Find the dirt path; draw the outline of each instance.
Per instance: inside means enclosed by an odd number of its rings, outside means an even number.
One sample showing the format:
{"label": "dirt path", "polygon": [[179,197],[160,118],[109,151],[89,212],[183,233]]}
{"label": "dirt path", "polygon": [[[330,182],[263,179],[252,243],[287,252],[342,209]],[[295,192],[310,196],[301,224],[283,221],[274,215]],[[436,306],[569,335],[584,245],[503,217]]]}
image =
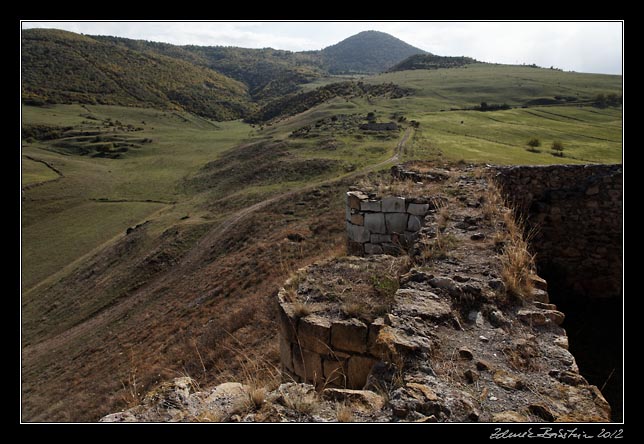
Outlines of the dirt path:
{"label": "dirt path", "polygon": [[204,257],[226,240],[226,234],[244,218],[251,213],[258,211],[276,202],[313,189],[321,185],[335,182],[363,174],[399,160],[401,151],[412,133],[412,129],[408,127],[395,148],[393,156],[383,161],[352,173],[335,178],[316,183],[280,194],[252,205],[236,212],[204,235],[188,253],[183,256],[179,263],[162,275],[152,280],[123,301],[107,308],[91,318],[55,336],[25,347],[22,354],[23,364],[36,358],[44,352],[50,352],[63,346],[70,341],[82,336],[87,332],[96,329],[100,325],[116,320],[139,304],[147,300],[150,295],[164,287],[169,287],[173,282],[192,271],[202,263]]}

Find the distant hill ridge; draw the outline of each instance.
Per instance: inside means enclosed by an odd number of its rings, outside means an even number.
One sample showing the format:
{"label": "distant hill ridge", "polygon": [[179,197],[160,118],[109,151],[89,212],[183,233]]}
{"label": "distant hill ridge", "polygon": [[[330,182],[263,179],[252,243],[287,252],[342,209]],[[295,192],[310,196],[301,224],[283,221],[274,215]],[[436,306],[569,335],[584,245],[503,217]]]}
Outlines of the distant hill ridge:
{"label": "distant hill ridge", "polygon": [[431,55],[388,34],[376,31],[365,31],[318,51],[292,52],[268,48],[256,49],[216,46],[184,46],[107,36],[91,36],[53,29],[30,29],[22,31],[22,95],[24,103],[36,105],[51,103],[81,103],[155,107],[167,109],[180,109],[217,120],[228,120],[249,117],[275,100],[283,102],[285,98],[298,93],[301,85],[329,74],[369,74],[386,71],[412,56]]}

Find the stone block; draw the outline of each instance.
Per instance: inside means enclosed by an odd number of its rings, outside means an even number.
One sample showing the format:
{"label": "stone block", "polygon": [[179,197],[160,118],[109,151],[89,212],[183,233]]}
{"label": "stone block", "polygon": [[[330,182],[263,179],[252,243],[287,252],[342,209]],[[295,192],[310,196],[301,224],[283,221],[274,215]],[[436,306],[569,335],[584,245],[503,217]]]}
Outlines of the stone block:
{"label": "stone block", "polygon": [[345,218],[347,222],[350,222],[352,213],[350,208],[351,207],[347,206],[345,208]]}
{"label": "stone block", "polygon": [[352,209],[359,210],[361,205],[360,205],[362,201],[368,199],[368,196],[361,192],[357,191],[351,191],[347,193],[347,206]]}
{"label": "stone block", "polygon": [[429,210],[429,204],[410,203],[407,208],[407,212],[410,214],[423,217]]}
{"label": "stone block", "polygon": [[371,243],[378,243],[376,244],[385,243],[390,243],[392,239],[391,240],[391,235],[387,234],[376,234],[372,233],[370,239]]}
{"label": "stone block", "polygon": [[355,225],[360,225],[360,226],[364,225],[364,216],[361,214],[357,213],[355,214],[351,214],[350,218],[350,222]]}
{"label": "stone block", "polygon": [[381,344],[378,344],[378,335],[385,325],[383,318],[377,318],[369,325],[368,329],[367,348],[368,352],[374,355],[378,355],[382,354],[382,348]]}
{"label": "stone block", "polygon": [[382,211],[386,213],[395,213],[399,212],[400,213],[405,212],[406,208],[405,207],[405,199],[400,197],[386,197],[382,199]]}
{"label": "stone block", "polygon": [[420,230],[422,226],[421,220],[418,216],[412,215],[410,215],[408,219],[407,226],[407,230],[409,231],[416,232]]}
{"label": "stone block", "polygon": [[291,342],[295,341],[296,336],[297,320],[294,315],[292,311],[291,304],[286,302],[280,302],[278,305],[279,329],[280,337],[284,338],[287,342]]}
{"label": "stone block", "polygon": [[381,201],[377,200],[368,200],[366,201],[361,201],[360,207],[361,211],[374,212],[381,212],[382,210]]}
{"label": "stone block", "polygon": [[362,389],[365,385],[369,374],[374,365],[377,361],[370,357],[355,355],[350,357],[348,361],[347,370],[348,388],[353,389]]}
{"label": "stone block", "polygon": [[374,233],[383,234],[387,233],[387,227],[385,221],[385,215],[382,213],[367,213],[364,217],[364,223],[365,229],[369,230],[370,233]]}
{"label": "stone block", "polygon": [[366,255],[381,254],[383,254],[383,250],[381,246],[376,244],[369,243],[365,243],[364,246],[364,251]]}
{"label": "stone block", "polygon": [[291,343],[287,341],[284,337],[280,335],[279,339],[280,351],[280,360],[285,369],[291,372],[293,372],[292,348]]}
{"label": "stone block", "polygon": [[362,226],[352,224],[348,222],[347,227],[348,238],[353,241],[362,243],[370,241],[370,232]]}
{"label": "stone block", "polygon": [[331,324],[329,320],[320,316],[313,314],[311,314],[299,320],[298,325],[298,338],[300,346],[304,349],[322,354],[328,353],[330,350],[330,338]]}
{"label": "stone block", "polygon": [[292,352],[293,360],[294,373],[301,377],[304,380],[315,385],[316,383],[321,382],[323,376],[322,363],[322,359],[319,354],[306,350],[301,349],[298,344],[293,344]]}
{"label": "stone block", "polygon": [[386,213],[385,218],[387,231],[385,232],[392,233],[404,233],[407,227],[407,223],[408,215],[405,213]]}
{"label": "stone block", "polygon": [[333,322],[331,329],[331,342],[332,348],[346,351],[364,353],[367,349],[367,334],[368,330],[366,325],[362,322],[356,319],[352,319],[348,320],[345,320]]}
{"label": "stone block", "polygon": [[339,387],[345,387],[347,384],[347,380],[346,361],[342,360],[336,359],[330,357],[328,358],[323,358],[323,368],[325,381],[325,385]]}

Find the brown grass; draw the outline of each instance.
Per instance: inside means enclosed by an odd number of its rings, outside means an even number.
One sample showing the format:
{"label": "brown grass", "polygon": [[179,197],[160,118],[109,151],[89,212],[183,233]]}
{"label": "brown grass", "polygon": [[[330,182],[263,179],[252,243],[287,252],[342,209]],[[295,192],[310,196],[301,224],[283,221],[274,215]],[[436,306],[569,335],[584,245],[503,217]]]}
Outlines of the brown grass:
{"label": "brown grass", "polygon": [[355,417],[353,411],[350,406],[344,403],[337,403],[336,406],[336,417],[337,421],[345,423],[350,422],[355,422]]}
{"label": "brown grass", "polygon": [[525,300],[530,298],[534,288],[530,276],[535,273],[535,265],[534,256],[529,249],[529,240],[534,236],[534,230],[527,231],[525,221],[509,208],[496,184],[491,183],[481,198],[483,204],[482,211],[485,219],[503,228],[493,234],[493,241],[496,248],[501,250],[501,277],[505,285],[507,295],[518,300]]}
{"label": "brown grass", "polygon": [[307,316],[312,313],[311,309],[307,304],[302,302],[297,301],[292,304],[293,310],[293,314],[296,319],[302,318]]}

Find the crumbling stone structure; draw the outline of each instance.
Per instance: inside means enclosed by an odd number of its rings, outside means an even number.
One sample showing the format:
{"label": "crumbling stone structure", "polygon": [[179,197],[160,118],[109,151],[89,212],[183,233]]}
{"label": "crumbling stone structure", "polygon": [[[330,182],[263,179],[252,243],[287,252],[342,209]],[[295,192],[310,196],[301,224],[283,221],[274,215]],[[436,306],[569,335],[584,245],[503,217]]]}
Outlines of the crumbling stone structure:
{"label": "crumbling stone structure", "polygon": [[375,254],[383,254],[395,255],[399,254],[412,244],[418,238],[418,233],[424,224],[424,218],[430,209],[434,209],[432,202],[426,198],[414,198],[393,196],[378,198],[374,195],[368,195],[361,191],[348,191],[346,195],[346,219],[348,238],[348,253],[353,255],[360,256]]}

